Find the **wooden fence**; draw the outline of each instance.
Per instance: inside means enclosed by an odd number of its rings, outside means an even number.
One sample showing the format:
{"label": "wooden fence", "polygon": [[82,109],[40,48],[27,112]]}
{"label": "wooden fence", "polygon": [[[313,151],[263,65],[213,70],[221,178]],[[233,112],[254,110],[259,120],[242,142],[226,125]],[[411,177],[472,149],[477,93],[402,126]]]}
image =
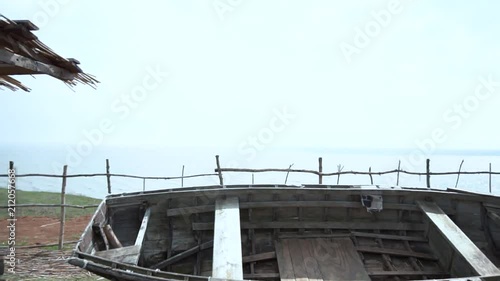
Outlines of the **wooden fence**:
{"label": "wooden fence", "polygon": [[[426,176],[426,186],[430,188],[431,184],[430,182],[431,176],[450,175],[457,175],[456,188],[459,181],[460,175],[485,174],[489,175],[489,192],[492,193],[492,175],[500,175],[500,172],[492,172],[490,162],[489,167],[489,171],[478,171],[474,172],[466,171],[461,171],[463,159],[457,172],[430,172],[430,160],[426,159],[426,172],[419,172],[407,171],[401,169],[401,161],[399,161],[397,169],[384,171],[375,172],[369,167],[368,171],[343,171],[343,166],[337,165],[337,172],[324,172],[322,157],[318,158],[318,170],[296,169],[292,169],[293,164],[286,169],[274,168],[255,169],[241,168],[222,168],[220,162],[219,155],[215,155],[216,163],[215,173],[211,173],[191,175],[184,175],[184,165],[182,168],[182,175],[169,177],[153,176],[143,176],[124,174],[112,174],[110,171],[110,164],[109,159],[106,159],[106,173],[78,174],[67,174],[67,164],[63,168],[63,172],[61,175],[32,173],[33,174],[16,174],[15,178],[34,177],[62,178],[61,193],[61,204],[16,204],[15,208],[36,207],[60,207],[60,230],[58,248],[62,249],[64,245],[64,232],[66,208],[77,208],[82,209],[91,208],[95,208],[99,205],[76,205],[66,204],[65,200],[66,188],[66,182],[68,178],[89,177],[106,177],[108,194],[112,194],[111,181],[111,177],[117,177],[139,179],[143,179],[143,191],[145,188],[146,180],[172,180],[181,179],[181,186],[184,186],[184,179],[200,177],[205,177],[218,176],[221,187],[224,188],[223,172],[245,172],[252,173],[252,185],[253,183],[253,174],[267,172],[282,172],[286,173],[285,184],[287,183],[289,173],[298,173],[313,174],[318,176],[318,183],[323,185],[323,177],[337,176],[337,183],[339,185],[340,175],[360,175],[369,176],[371,185],[373,182],[373,175],[378,175],[397,174],[396,185],[399,186],[399,182],[400,174]],[[15,167],[13,161],[9,161],[9,168]],[[0,174],[0,178],[10,176],[7,174]],[[10,207],[3,205],[0,209],[5,209]],[[77,241],[72,241],[65,244],[75,243]],[[53,246],[52,245],[41,245],[43,246]],[[30,248],[36,246],[26,246]]]}

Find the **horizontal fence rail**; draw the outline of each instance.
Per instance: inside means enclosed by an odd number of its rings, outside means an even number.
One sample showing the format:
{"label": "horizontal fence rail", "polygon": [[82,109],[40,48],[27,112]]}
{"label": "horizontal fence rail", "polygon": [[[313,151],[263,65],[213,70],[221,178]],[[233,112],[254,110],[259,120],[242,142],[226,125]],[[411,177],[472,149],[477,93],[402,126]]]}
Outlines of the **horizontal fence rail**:
{"label": "horizontal fence rail", "polygon": [[[500,172],[479,171],[471,172],[464,171],[458,172],[432,172],[428,173],[424,172],[414,172],[403,170],[396,169],[392,170],[377,172],[371,171],[347,171],[326,173],[312,170],[298,169],[282,169],[278,168],[260,169],[236,168],[220,168],[221,172],[249,172],[253,173],[272,172],[287,172],[306,173],[325,176],[332,176],[352,174],[355,175],[382,175],[396,173],[400,173],[412,175],[453,175],[464,174],[462,175],[471,174],[485,174],[500,175]],[[215,172],[219,172],[220,171],[216,167]]]}
{"label": "horizontal fence rail", "polygon": [[[62,178],[61,200],[61,204],[16,204],[14,208],[48,208],[57,207],[61,208],[59,244],[49,244],[52,245],[58,245],[60,250],[65,244],[75,243],[75,241],[64,242],[65,208],[85,209],[98,207],[98,205],[78,205],[66,204],[65,197],[66,179],[71,178],[96,177],[107,177],[107,188],[109,195],[111,192],[111,177],[117,177],[143,180],[143,191],[145,190],[146,180],[181,180],[181,187],[184,187],[184,179],[202,177],[210,177],[217,176],[221,187],[225,189],[223,172],[231,172],[252,173],[252,185],[254,182],[254,173],[277,172],[282,172],[286,173],[285,186],[287,181],[289,173],[299,173],[312,174],[318,176],[318,183],[323,185],[323,177],[333,176],[337,176],[337,186],[341,175],[362,175],[370,177],[370,182],[373,186],[373,175],[378,175],[397,174],[396,185],[399,185],[400,174],[420,176],[426,176],[426,185],[430,188],[431,184],[430,182],[431,176],[457,175],[455,187],[457,186],[461,175],[475,175],[484,174],[488,175],[489,183],[489,192],[492,193],[492,175],[500,175],[500,172],[493,172],[489,162],[489,171],[461,171],[464,160],[461,161],[458,171],[444,172],[430,172],[430,159],[426,160],[425,172],[420,172],[408,171],[401,169],[401,161],[399,161],[397,169],[377,172],[372,170],[372,166],[366,171],[343,171],[344,165],[337,165],[337,172],[324,172],[323,158],[318,158],[318,170],[298,169],[292,169],[293,163],[287,168],[265,168],[261,169],[239,168],[225,168],[221,167],[220,155],[216,155],[216,167],[214,173],[210,173],[190,175],[184,175],[184,166],[182,166],[182,175],[166,177],[164,176],[144,176],[125,174],[114,174],[110,172],[110,167],[109,160],[106,159],[105,173],[95,173],[67,174],[67,166],[63,166],[63,172],[61,175],[53,174],[33,173],[27,174],[15,174],[16,178],[38,177],[57,178]],[[9,161],[9,169],[13,169],[14,165],[13,161]],[[11,174],[0,174],[0,178],[5,177],[11,177]],[[12,206],[0,206],[0,209],[12,208]],[[25,246],[28,247],[37,247],[35,246]],[[13,187],[15,190],[15,183]]]}
{"label": "horizontal fence rail", "polygon": [[[93,177],[108,176],[139,179],[154,180],[166,180],[181,179],[210,176],[215,176],[219,175],[215,173],[209,174],[201,174],[182,176],[165,177],[157,176],[142,176],[123,174],[117,174],[95,173],[90,174],[70,174],[65,176],[61,175],[49,174],[16,174],[16,178],[27,177],[42,177],[57,178],[61,178],[66,177],[66,178],[89,177]],[[0,177],[8,177],[8,174],[0,174]]]}

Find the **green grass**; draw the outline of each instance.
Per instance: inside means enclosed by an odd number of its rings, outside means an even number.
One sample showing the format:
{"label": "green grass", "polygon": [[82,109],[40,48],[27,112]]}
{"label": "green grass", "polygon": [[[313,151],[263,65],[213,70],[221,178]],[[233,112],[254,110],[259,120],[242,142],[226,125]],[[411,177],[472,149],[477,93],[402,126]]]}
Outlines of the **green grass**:
{"label": "green grass", "polygon": [[[21,204],[60,204],[61,200],[61,196],[60,193],[46,192],[28,191],[16,190],[16,205]],[[60,207],[17,207],[15,210],[16,216],[35,216],[58,217],[60,216]],[[83,196],[66,194],[66,204],[75,205],[90,205],[99,204],[102,200]],[[76,208],[66,208],[66,218],[71,218],[85,215],[94,214],[95,208],[80,209]],[[7,199],[8,192],[6,188],[0,188],[0,198],[3,199],[0,205],[4,206],[8,204]],[[0,209],[0,219],[4,219],[8,217],[8,209]]]}

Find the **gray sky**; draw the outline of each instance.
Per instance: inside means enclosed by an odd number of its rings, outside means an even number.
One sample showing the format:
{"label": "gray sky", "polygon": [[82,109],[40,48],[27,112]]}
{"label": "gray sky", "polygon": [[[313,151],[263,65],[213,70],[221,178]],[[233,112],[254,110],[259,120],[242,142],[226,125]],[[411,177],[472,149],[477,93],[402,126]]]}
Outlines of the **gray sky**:
{"label": "gray sky", "polygon": [[498,38],[500,1],[266,1],[244,0],[160,1],[86,1],[64,0],[10,1],[1,0],[3,14],[11,19],[30,19],[41,28],[35,34],[45,43],[63,56],[79,59],[83,70],[96,76],[101,82],[97,90],[81,85],[71,90],[59,80],[40,76],[18,78],[32,89],[32,93],[0,91],[2,143],[64,143],[75,145],[87,140],[97,145],[227,146],[241,149],[265,145],[274,147],[295,146],[374,149],[385,148],[496,149],[500,140],[498,128],[500,100],[500,42]]}

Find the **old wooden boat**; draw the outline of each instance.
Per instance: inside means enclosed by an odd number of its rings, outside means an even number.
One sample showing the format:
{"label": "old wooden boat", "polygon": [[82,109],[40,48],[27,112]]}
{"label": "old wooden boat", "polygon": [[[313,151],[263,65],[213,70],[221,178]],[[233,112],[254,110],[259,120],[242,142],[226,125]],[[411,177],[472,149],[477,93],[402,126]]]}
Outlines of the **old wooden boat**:
{"label": "old wooden boat", "polygon": [[450,280],[500,280],[500,198],[452,189],[445,190],[371,186],[338,186],[316,185],[294,186],[272,185],[234,185],[171,189],[156,191],[110,195],[101,203],[76,246],[70,263],[111,280],[421,280],[429,279]]}

